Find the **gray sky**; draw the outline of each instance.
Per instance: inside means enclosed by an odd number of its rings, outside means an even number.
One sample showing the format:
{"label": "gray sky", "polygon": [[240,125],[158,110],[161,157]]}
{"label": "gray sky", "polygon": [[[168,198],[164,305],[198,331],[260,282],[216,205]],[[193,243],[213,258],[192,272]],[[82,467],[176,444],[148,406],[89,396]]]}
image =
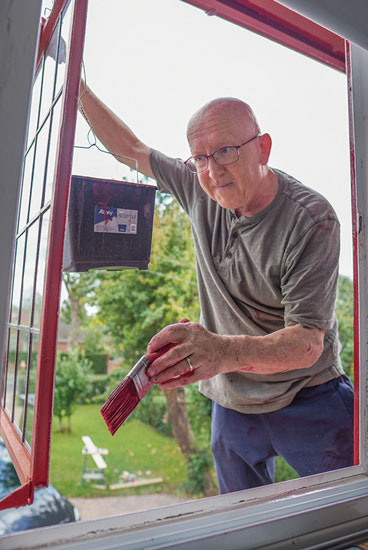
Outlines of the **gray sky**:
{"label": "gray sky", "polygon": [[[179,0],[90,0],[84,58],[88,84],[137,134],[145,143],[170,155],[185,158],[190,154],[185,138],[187,122],[192,113],[206,101],[218,96],[236,96],[251,104],[263,130],[269,132],[273,140],[270,165],[290,173],[305,184],[318,190],[328,198],[337,212],[342,226],[340,273],[352,277],[350,176],[346,79],[345,75],[223,20],[209,15]],[[72,173],[117,179],[127,175],[135,177],[113,158],[96,150],[85,151],[76,149]],[[88,127],[79,115],[76,142],[85,146]]]}

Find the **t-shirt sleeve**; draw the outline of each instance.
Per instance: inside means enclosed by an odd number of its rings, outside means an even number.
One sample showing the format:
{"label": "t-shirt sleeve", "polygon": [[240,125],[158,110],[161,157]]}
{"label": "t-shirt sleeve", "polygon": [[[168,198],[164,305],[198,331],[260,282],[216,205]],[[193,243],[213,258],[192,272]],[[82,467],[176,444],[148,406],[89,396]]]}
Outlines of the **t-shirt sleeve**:
{"label": "t-shirt sleeve", "polygon": [[176,197],[176,198],[185,211],[189,213],[193,205],[202,191],[196,175],[191,173],[185,165],[182,159],[169,157],[158,151],[152,149],[150,155],[150,161],[151,167],[160,191],[165,193],[169,193]]}
{"label": "t-shirt sleeve", "polygon": [[281,281],[282,300],[285,310],[285,326],[300,324],[304,327],[330,329],[333,323],[337,284],[338,280],[338,266],[340,247],[340,230],[337,218],[320,221],[312,225],[287,252],[284,264],[284,270]]}

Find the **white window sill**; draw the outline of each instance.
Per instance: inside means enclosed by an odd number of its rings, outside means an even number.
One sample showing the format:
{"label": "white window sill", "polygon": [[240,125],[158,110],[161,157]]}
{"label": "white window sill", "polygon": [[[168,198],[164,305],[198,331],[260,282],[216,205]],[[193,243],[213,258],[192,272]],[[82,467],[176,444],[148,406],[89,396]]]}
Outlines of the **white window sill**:
{"label": "white window sill", "polygon": [[325,548],[327,542],[331,548],[337,548],[337,544],[345,540],[347,545],[357,533],[363,536],[368,535],[368,478],[357,467],[251,490],[178,504],[173,506],[95,520],[44,528],[2,537],[0,541],[1,550],[33,550],[42,548],[87,550],[124,549],[128,550],[172,548],[179,549],[223,550],[290,549]]}

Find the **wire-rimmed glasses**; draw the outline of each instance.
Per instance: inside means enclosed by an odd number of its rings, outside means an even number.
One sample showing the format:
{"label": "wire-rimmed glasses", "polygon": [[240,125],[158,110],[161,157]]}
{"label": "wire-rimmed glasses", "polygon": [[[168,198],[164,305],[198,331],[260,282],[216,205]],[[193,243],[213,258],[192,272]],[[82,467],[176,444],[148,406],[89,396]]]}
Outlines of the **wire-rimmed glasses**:
{"label": "wire-rimmed glasses", "polygon": [[189,158],[184,162],[188,169],[193,173],[197,174],[205,171],[208,167],[209,158],[213,158],[217,164],[224,166],[232,164],[236,162],[239,158],[239,152],[240,148],[249,143],[261,135],[259,133],[248,140],[241,144],[236,146],[224,146],[217,150],[213,153],[209,155],[196,155]]}

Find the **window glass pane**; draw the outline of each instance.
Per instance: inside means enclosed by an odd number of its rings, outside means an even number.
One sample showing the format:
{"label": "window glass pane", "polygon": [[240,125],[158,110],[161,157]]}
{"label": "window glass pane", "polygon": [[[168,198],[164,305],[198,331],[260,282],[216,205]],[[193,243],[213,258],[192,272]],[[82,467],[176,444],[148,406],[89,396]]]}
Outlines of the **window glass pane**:
{"label": "window glass pane", "polygon": [[30,111],[30,118],[28,132],[27,145],[27,149],[34,138],[37,128],[38,119],[40,102],[40,95],[42,75],[42,62],[33,86],[32,97]]}
{"label": "window glass pane", "polygon": [[24,418],[25,402],[27,398],[26,385],[29,339],[29,333],[20,331],[19,335],[19,339],[16,374],[16,396],[14,406],[14,422],[21,432],[23,424]]}
{"label": "window glass pane", "polygon": [[42,197],[45,168],[47,153],[47,148],[49,137],[50,118],[48,118],[37,137],[34,170],[32,181],[31,201],[29,218],[30,220],[40,211]]}
{"label": "window glass pane", "polygon": [[4,353],[3,370],[2,376],[3,376],[2,380],[1,397],[0,401],[2,407],[5,407],[6,393],[6,388],[8,372],[8,364],[7,355],[9,346],[10,336],[10,331],[8,331],[7,336],[7,346]]}
{"label": "window glass pane", "polygon": [[50,144],[48,156],[48,160],[46,177],[45,192],[44,205],[51,199],[53,187],[56,158],[59,133],[61,110],[61,106],[62,102],[60,97],[58,101],[54,107],[53,112]]}
{"label": "window glass pane", "polygon": [[57,73],[56,94],[59,92],[64,82],[65,72],[66,66],[66,62],[69,51],[70,34],[72,19],[73,8],[74,2],[70,2],[65,12],[62,20],[61,37],[61,41],[59,49],[58,66]]}
{"label": "window glass pane", "polygon": [[8,411],[9,415],[11,415],[13,407],[14,390],[15,380],[15,365],[16,361],[17,339],[17,330],[13,329],[10,329],[10,333],[8,347],[8,367],[6,383],[6,393],[5,406]]}
{"label": "window glass pane", "polygon": [[33,417],[34,413],[34,405],[35,393],[36,377],[37,357],[38,351],[39,339],[38,335],[33,334],[32,337],[31,355],[28,368],[29,368],[28,395],[28,401],[27,412],[25,422],[25,426],[24,437],[27,443],[31,446],[32,442]]}
{"label": "window glass pane", "polygon": [[21,288],[22,280],[23,266],[24,250],[25,234],[23,234],[17,241],[16,257],[15,262],[15,267],[13,279],[12,301],[11,308],[11,314],[10,319],[11,323],[17,324],[18,322]]}
{"label": "window glass pane", "polygon": [[48,240],[50,211],[48,209],[42,217],[42,224],[40,244],[39,251],[37,275],[36,283],[35,296],[33,323],[33,327],[40,327],[41,310],[42,306],[43,288],[44,283]]}
{"label": "window glass pane", "polygon": [[47,19],[50,15],[51,14],[54,2],[54,0],[42,0],[41,15]]}
{"label": "window glass pane", "polygon": [[55,75],[57,48],[59,26],[57,25],[46,51],[44,65],[44,72],[42,86],[42,92],[40,116],[40,124],[42,124],[50,109],[53,98],[55,79]]}
{"label": "window glass pane", "polygon": [[30,194],[30,190],[32,177],[34,154],[35,146],[34,148],[34,144],[26,156],[25,159],[22,188],[21,195],[21,201],[19,218],[18,225],[18,231],[22,230],[26,224],[28,220],[28,215]]}
{"label": "window glass pane", "polygon": [[23,283],[23,289],[22,304],[20,324],[29,326],[31,318],[33,298],[34,282],[36,259],[38,240],[39,221],[36,221],[27,231],[28,235],[26,243],[26,258]]}
{"label": "window glass pane", "polygon": [[15,365],[15,355],[17,339],[17,332],[14,328],[9,330],[8,351],[8,360],[4,382],[4,391],[2,403],[4,407],[8,409],[9,415],[12,407],[13,397],[14,377]]}

